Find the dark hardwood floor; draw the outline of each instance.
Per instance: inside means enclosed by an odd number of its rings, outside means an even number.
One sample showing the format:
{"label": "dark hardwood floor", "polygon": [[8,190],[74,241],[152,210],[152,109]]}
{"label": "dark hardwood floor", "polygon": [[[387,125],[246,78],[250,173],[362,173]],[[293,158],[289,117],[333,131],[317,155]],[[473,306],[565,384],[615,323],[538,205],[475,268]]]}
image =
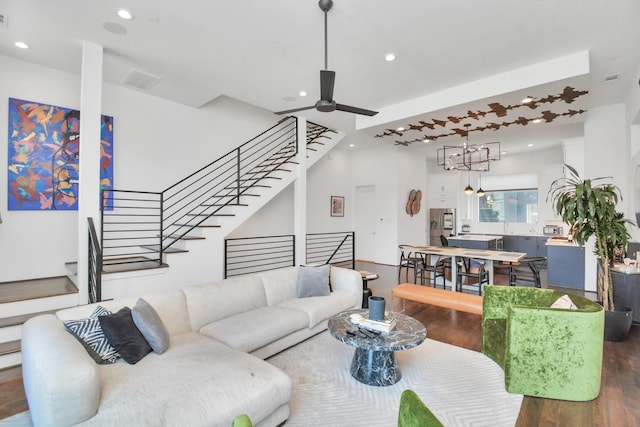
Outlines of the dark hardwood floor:
{"label": "dark hardwood floor", "polygon": [[[606,426],[625,427],[640,426],[640,327],[634,326],[625,342],[605,342],[601,392],[598,398],[589,402],[572,402],[529,397],[525,396],[517,423],[517,427],[532,426]],[[406,312],[422,322],[427,328],[429,338],[476,351],[481,351],[481,316],[407,301]],[[3,378],[0,372],[0,419],[4,418],[27,409],[19,371]],[[368,283],[374,294],[390,299],[391,288],[398,283],[398,267],[358,262],[357,269],[377,272],[381,277]],[[506,283],[506,277],[495,276],[495,283]]]}

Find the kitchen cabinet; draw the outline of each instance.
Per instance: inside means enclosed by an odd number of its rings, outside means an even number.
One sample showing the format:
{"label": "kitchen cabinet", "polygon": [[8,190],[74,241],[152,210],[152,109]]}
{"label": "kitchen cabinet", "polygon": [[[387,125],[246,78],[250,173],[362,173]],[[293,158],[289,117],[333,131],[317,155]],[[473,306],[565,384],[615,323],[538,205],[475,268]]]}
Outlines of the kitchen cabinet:
{"label": "kitchen cabinet", "polygon": [[575,244],[563,243],[555,244],[551,243],[547,245],[547,271],[548,275],[547,280],[548,284],[565,287],[584,289],[585,271],[585,249]]}
{"label": "kitchen cabinet", "polygon": [[503,246],[505,251],[510,251],[527,253],[527,257],[532,257],[547,256],[547,248],[546,244],[548,237],[538,236],[508,235],[503,235]]}

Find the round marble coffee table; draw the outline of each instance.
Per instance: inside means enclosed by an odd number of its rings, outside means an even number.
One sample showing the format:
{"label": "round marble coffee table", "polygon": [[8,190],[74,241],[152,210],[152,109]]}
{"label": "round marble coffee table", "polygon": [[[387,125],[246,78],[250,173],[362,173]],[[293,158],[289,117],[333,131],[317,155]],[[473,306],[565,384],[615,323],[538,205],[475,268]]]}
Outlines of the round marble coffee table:
{"label": "round marble coffee table", "polygon": [[389,386],[398,382],[401,378],[401,373],[396,361],[394,352],[415,347],[421,344],[426,338],[426,328],[418,320],[403,314],[398,314],[396,326],[389,334],[380,334],[372,338],[359,336],[354,333],[358,330],[358,326],[350,322],[350,315],[356,313],[366,315],[369,310],[350,310],[338,314],[330,318],[328,322],[328,328],[331,335],[340,341],[356,348],[350,370],[352,377],[365,384],[375,386]]}

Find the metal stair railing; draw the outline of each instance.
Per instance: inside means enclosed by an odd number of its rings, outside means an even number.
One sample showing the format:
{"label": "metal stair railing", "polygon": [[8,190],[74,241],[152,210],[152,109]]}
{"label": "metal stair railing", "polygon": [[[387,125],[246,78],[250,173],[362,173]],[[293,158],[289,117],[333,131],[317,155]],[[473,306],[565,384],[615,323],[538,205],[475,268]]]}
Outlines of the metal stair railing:
{"label": "metal stair railing", "polygon": [[88,303],[101,302],[101,282],[102,260],[102,251],[95,226],[92,218],[88,217],[88,246],[89,250],[88,255],[88,273],[89,277],[88,286]]}
{"label": "metal stair railing", "polygon": [[[287,267],[296,265],[295,252],[295,235],[277,235],[271,236],[233,238],[225,239],[224,278]],[[355,232],[335,232],[306,234],[306,249],[307,253],[306,264],[330,264],[355,270],[355,251],[354,242]]]}
{"label": "metal stair railing", "polygon": [[[296,119],[289,116],[267,130],[161,192],[118,190],[105,191],[102,196],[103,206],[112,205],[112,210],[102,210],[102,220],[101,239],[103,251],[103,267],[116,265],[154,262],[161,266],[165,253],[175,250],[174,244],[180,240],[187,238],[194,228],[204,225],[212,217],[231,215],[222,211],[229,206],[243,206],[242,197],[255,195],[251,190],[269,185],[269,180],[276,179],[275,172],[286,170],[285,165],[292,162],[298,151]],[[315,150],[314,145],[321,144],[328,132],[334,132],[322,126],[307,122],[307,150]]]}

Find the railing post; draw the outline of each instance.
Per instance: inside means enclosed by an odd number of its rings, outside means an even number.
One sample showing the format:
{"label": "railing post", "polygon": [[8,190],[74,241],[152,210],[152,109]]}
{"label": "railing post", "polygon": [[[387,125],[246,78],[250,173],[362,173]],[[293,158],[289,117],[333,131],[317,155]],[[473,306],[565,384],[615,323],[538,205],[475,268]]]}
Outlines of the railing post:
{"label": "railing post", "polygon": [[352,254],[351,258],[352,262],[352,269],[355,270],[355,232],[353,231],[351,232],[352,246]]}
{"label": "railing post", "polygon": [[240,205],[240,196],[241,192],[240,187],[241,171],[241,167],[240,148],[239,146],[236,150],[237,154],[236,153],[237,161],[236,182],[236,203]]}
{"label": "railing post", "polygon": [[164,248],[163,241],[164,219],[164,191],[160,195],[160,208],[159,231],[159,265],[162,265],[163,261]]}

